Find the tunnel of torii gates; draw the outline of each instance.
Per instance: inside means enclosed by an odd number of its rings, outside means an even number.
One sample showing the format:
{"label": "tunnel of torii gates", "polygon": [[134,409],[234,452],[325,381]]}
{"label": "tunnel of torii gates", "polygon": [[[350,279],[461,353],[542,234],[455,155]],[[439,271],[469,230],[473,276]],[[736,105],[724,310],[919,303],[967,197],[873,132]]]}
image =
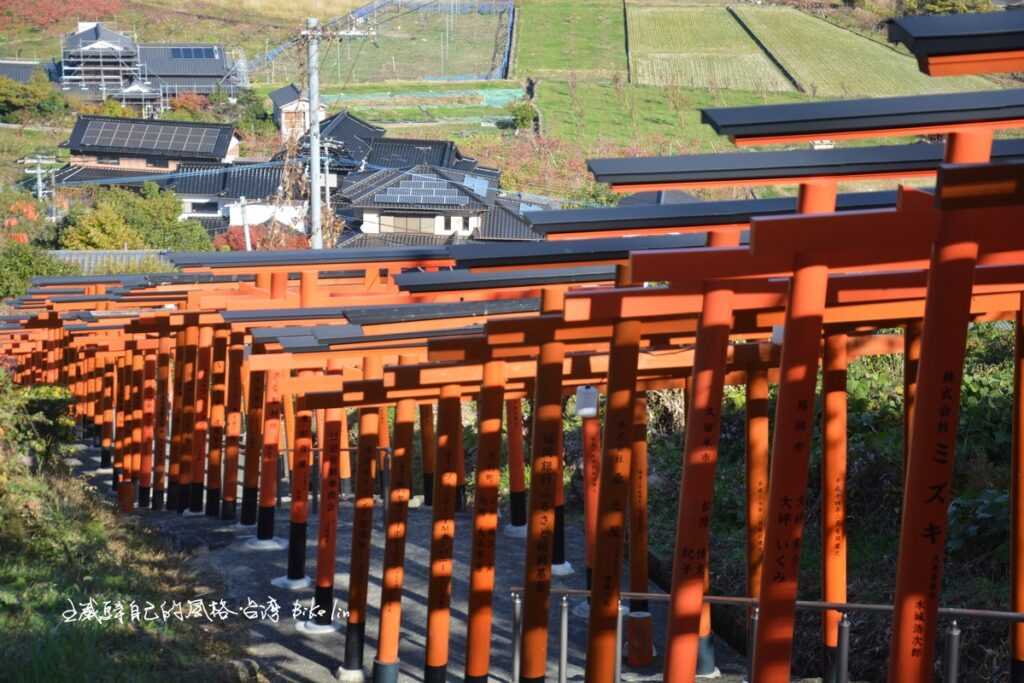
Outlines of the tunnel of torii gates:
{"label": "tunnel of torii gates", "polygon": [[[630,543],[629,588],[647,590],[645,391],[683,385],[689,395],[665,663],[665,680],[692,681],[710,626],[705,599],[710,518],[723,386],[745,384],[747,400],[748,595],[759,600],[752,680],[788,681],[818,359],[823,356],[823,599],[845,603],[846,363],[861,354],[906,353],[906,467],[889,678],[893,681],[927,681],[931,677],[966,331],[970,320],[1016,320],[1018,336],[1014,421],[1011,609],[1023,612],[1020,422],[1024,238],[1010,230],[1024,215],[1024,165],[1007,141],[993,142],[993,131],[1024,124],[1024,91],[706,110],[705,120],[740,146],[835,138],[944,133],[941,155],[915,145],[911,159],[878,147],[882,168],[843,158],[838,150],[594,161],[590,170],[621,191],[714,185],[800,184],[796,203],[761,214],[759,202],[710,210],[676,207],[687,219],[629,224],[629,209],[606,209],[602,217],[566,212],[532,218],[554,241],[519,247],[467,245],[439,249],[240,254],[171,255],[184,274],[40,279],[0,330],[17,382],[66,383],[76,395],[75,413],[101,442],[124,513],[137,505],[239,519],[257,529],[255,545],[278,547],[273,528],[282,451],[291,479],[289,566],[281,587],[306,586],[304,548],[314,453],[319,451],[321,486],[315,601],[331,604],[339,492],[353,478],[355,496],[344,670],[362,670],[375,479],[385,485],[385,562],[374,678],[397,677],[405,518],[411,487],[414,424],[419,418],[424,491],[433,511],[425,680],[445,680],[453,545],[457,532],[470,533],[473,545],[465,679],[480,682],[488,677],[502,423],[522,425],[521,399],[532,400],[529,451],[519,428],[507,430],[511,491],[508,530],[526,536],[521,681],[544,680],[547,664],[548,602],[552,573],[563,567],[562,400],[581,386],[599,386],[607,396],[603,434],[597,417],[584,419],[585,525],[591,594],[586,679],[612,681],[624,543]],[[460,404],[475,399],[480,420],[472,530],[454,528],[465,479]],[[902,189],[891,199],[836,195],[839,181],[917,175],[935,177],[934,190]],[[630,662],[650,662],[650,622],[641,603],[629,620]],[[1010,637],[1014,681],[1024,672],[1024,629],[1015,623]],[[778,384],[775,429],[769,448],[767,400],[769,384]],[[835,647],[838,612],[827,612],[822,631],[826,651]],[[348,412],[358,412],[358,447],[347,449]],[[876,332],[903,326],[903,340]],[[527,493],[524,472],[528,452],[532,475]],[[381,428],[394,408],[394,433]]]}

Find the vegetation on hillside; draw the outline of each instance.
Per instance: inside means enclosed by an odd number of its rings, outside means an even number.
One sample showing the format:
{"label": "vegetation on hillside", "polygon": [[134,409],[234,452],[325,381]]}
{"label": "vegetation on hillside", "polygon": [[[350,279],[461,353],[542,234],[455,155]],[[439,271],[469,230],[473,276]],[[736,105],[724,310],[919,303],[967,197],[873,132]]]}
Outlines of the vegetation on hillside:
{"label": "vegetation on hillside", "polygon": [[[202,595],[199,579],[185,568],[184,558],[162,545],[155,533],[115,515],[111,505],[85,481],[69,475],[65,458],[71,450],[73,423],[69,415],[70,395],[66,389],[43,385],[25,388],[13,386],[7,372],[0,372],[0,656],[5,680],[30,681],[89,680],[164,680],[183,676],[200,680],[230,680],[232,671],[224,661],[235,652],[229,624],[140,618],[129,609],[131,603],[160,612],[160,605],[183,604]],[[88,613],[90,601],[95,619],[83,620],[71,618]]]}
{"label": "vegetation on hillside", "polygon": [[571,72],[581,79],[609,79],[615,75],[626,76],[625,30],[622,1],[616,0],[523,0],[519,4],[519,13],[514,73],[516,78],[539,77],[565,78]]}

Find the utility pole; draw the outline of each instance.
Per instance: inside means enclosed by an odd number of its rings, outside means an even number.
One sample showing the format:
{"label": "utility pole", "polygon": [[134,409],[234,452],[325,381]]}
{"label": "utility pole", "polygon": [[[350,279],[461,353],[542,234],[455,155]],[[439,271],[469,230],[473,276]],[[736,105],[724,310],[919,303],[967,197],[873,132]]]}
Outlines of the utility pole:
{"label": "utility pole", "polygon": [[49,168],[57,163],[55,157],[41,154],[35,154],[30,156],[24,157],[17,162],[31,168],[25,168],[25,174],[31,175],[35,175],[36,181],[36,198],[41,201],[47,192],[44,188],[44,184],[43,179]]}
{"label": "utility pole", "polygon": [[319,42],[321,33],[316,17],[308,17],[307,24],[308,54],[307,58],[309,111],[310,185],[309,199],[311,245],[313,249],[323,249],[323,240],[321,220],[320,176],[321,172],[320,152],[319,89]]}

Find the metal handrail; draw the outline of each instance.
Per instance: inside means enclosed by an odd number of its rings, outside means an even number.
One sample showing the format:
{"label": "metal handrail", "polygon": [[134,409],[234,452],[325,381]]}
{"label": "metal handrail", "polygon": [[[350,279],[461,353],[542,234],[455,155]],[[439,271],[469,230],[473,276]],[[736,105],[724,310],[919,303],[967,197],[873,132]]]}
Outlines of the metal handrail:
{"label": "metal handrail", "polygon": [[[890,613],[895,609],[890,604],[796,600],[796,609],[840,612],[842,616],[839,626],[837,661],[837,683],[848,683],[849,646],[850,624],[848,615],[855,612]],[[1019,612],[966,608],[938,607],[938,615],[954,617],[946,634],[944,663],[945,681],[954,683],[958,680],[961,630],[955,618],[973,618],[1012,622],[1024,622],[1024,612]],[[568,630],[568,597],[590,597],[592,591],[552,586],[548,593],[560,596],[560,645],[558,675],[558,683],[567,683]],[[616,631],[615,682],[621,679],[621,653],[623,629],[623,600],[642,600],[667,603],[671,598],[670,594],[660,593],[622,591],[619,598]],[[706,603],[752,608],[748,636],[750,644],[755,643],[760,599],[746,596],[726,596],[704,595]],[[511,587],[510,592],[513,603],[513,680],[518,680],[520,660],[520,646],[523,587]],[[753,647],[748,647],[748,676],[753,674]]]}

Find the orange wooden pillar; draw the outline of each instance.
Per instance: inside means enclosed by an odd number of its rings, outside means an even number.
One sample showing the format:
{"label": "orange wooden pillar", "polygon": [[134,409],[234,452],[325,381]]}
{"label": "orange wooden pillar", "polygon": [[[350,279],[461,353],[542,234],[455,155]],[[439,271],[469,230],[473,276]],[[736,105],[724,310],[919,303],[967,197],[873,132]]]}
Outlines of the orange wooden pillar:
{"label": "orange wooden pillar", "polygon": [[[960,394],[974,272],[979,250],[978,243],[957,234],[970,219],[963,217],[963,212],[947,212],[943,217],[930,262],[918,373],[904,490],[889,667],[889,682],[923,683],[932,679],[938,603],[942,576],[958,422]],[[971,130],[949,135],[945,159],[953,163],[981,163],[989,161],[992,138],[992,130]]]}
{"label": "orange wooden pillar", "polygon": [[210,393],[212,362],[213,330],[210,326],[201,326],[199,330],[199,340],[197,350],[195,381],[194,416],[191,445],[192,454],[191,469],[191,481],[189,501],[189,513],[194,515],[203,514],[204,482],[206,475],[206,462],[207,458],[210,408]]}
{"label": "orange wooden pillar", "polygon": [[118,387],[119,399],[118,409],[119,413],[119,419],[117,424],[120,435],[118,440],[119,450],[119,455],[115,457],[115,467],[120,460],[120,476],[117,487],[120,512],[130,512],[134,506],[134,494],[132,482],[132,440],[131,436],[132,422],[132,395],[131,391],[132,361],[132,354],[126,351],[119,363],[120,382]]}
{"label": "orange wooden pillar", "polygon": [[598,503],[586,669],[586,680],[598,683],[611,683],[615,672],[616,627],[618,618],[623,545],[625,534],[634,423],[634,401],[641,322],[634,320],[615,322],[611,342],[608,371],[605,428],[603,436]]}
{"label": "orange wooden pillar", "polygon": [[[746,392],[745,452],[746,480],[746,530],[747,594],[751,597],[759,597],[764,553],[764,541],[769,485],[769,455],[770,451],[769,430],[769,385],[767,371],[760,369],[752,369],[747,373]],[[753,643],[748,643],[747,648],[753,648]]]}
{"label": "orange wooden pillar", "polygon": [[115,369],[115,363],[106,358],[102,365],[101,409],[103,417],[101,440],[101,467],[105,468],[112,467],[112,453],[114,430],[114,393],[116,388]]}
{"label": "orange wooden pillar", "polygon": [[[765,551],[766,567],[762,574],[760,609],[754,660],[754,681],[788,680],[791,666],[792,635],[795,621],[795,607],[814,407],[814,398],[828,275],[827,266],[798,258],[791,281],[784,322],[784,337],[771,460]],[[798,204],[801,213],[834,212],[836,185],[831,182],[801,185]]]}
{"label": "orange wooden pillar", "polygon": [[[288,567],[286,576],[275,580],[274,585],[294,590],[307,587],[311,582],[305,573],[306,557],[306,545],[308,534],[309,490],[312,461],[312,423],[313,415],[310,407],[295,411],[294,447],[291,486],[292,499],[290,509],[288,553]],[[300,377],[314,375],[312,371],[300,371]]]}
{"label": "orange wooden pillar", "polygon": [[257,524],[258,520],[260,469],[262,460],[264,411],[268,373],[264,371],[253,371],[249,373],[248,388],[248,406],[246,412],[246,446],[243,479],[243,495],[240,516],[240,524],[245,525]]}
{"label": "orange wooden pillar", "polygon": [[468,683],[487,683],[489,670],[492,629],[492,598],[495,582],[496,535],[498,528],[498,492],[501,475],[501,446],[504,387],[507,377],[505,362],[492,361],[485,364],[483,370],[483,382],[478,403],[479,415],[479,436],[477,453],[474,508],[474,524],[471,554],[471,572],[468,610],[466,665],[464,680]]}
{"label": "orange wooden pillar", "polygon": [[171,386],[171,361],[172,341],[167,335],[161,335],[158,342],[156,376],[156,393],[155,400],[153,489],[152,510],[163,510],[165,503],[166,477],[165,478],[167,453],[169,442],[168,433]]}
{"label": "orange wooden pillar", "polygon": [[449,657],[450,597],[455,535],[455,513],[457,489],[457,459],[462,455],[459,451],[461,424],[461,396],[459,385],[445,385],[441,390],[438,406],[438,441],[436,453],[429,580],[427,601],[428,609],[426,654],[424,676],[425,683],[442,683],[447,680],[447,666]]}
{"label": "orange wooden pillar", "polygon": [[[263,421],[259,468],[259,506],[257,518],[257,541],[272,541],[274,537],[275,510],[278,484],[278,461],[280,454],[280,437],[282,414],[281,370],[267,371],[265,390],[265,406],[263,412]],[[273,547],[268,542],[265,547]],[[250,465],[247,460],[247,472]]]}
{"label": "orange wooden pillar", "polygon": [[[137,503],[138,490],[141,486],[141,477],[143,442],[143,399],[145,379],[145,356],[142,350],[136,347],[132,354],[130,375],[131,445],[131,474],[133,505]],[[140,501],[137,506],[142,507]]]}
{"label": "orange wooden pillar", "polygon": [[155,351],[147,351],[143,358],[144,364],[143,370],[141,438],[138,505],[143,508],[148,508],[151,504],[151,498],[155,429],[157,381],[157,355]]}
{"label": "orange wooden pillar", "polygon": [[243,398],[242,385],[242,365],[244,358],[244,333],[234,332],[230,334],[227,362],[225,418],[225,432],[222,501],[220,516],[222,520],[234,520],[237,512],[237,495],[242,423],[242,415],[241,411]]}
{"label": "orange wooden pillar", "polygon": [[[847,398],[846,387],[847,365],[847,334],[833,333],[825,337],[822,390],[823,395],[821,488],[822,492],[821,512],[822,560],[822,599],[827,602],[845,603],[847,599],[847,543],[845,525],[847,450]],[[831,610],[823,613],[824,679],[826,683],[834,683],[840,674],[837,668],[839,622],[842,616],[840,612]]]}
{"label": "orange wooden pillar", "polygon": [[[1024,304],[1017,313],[1015,328],[1015,352],[1013,434],[1011,461],[1010,499],[1011,507],[1010,530],[1011,594],[1010,607],[1012,611],[1024,611],[1024,505],[1021,500],[1024,493],[1024,398]],[[1024,680],[1024,624],[1015,623],[1010,626],[1010,683],[1019,683]]]}
{"label": "orange wooden pillar", "polygon": [[[374,467],[378,454],[380,426],[380,411],[373,406],[359,409],[359,439],[354,512],[349,579],[349,598],[344,661],[339,675],[348,676],[350,672],[363,672],[365,629],[373,522]],[[363,360],[363,380],[380,380],[383,376],[382,359],[378,356],[366,356]]]}
{"label": "orange wooden pillar", "polygon": [[419,416],[421,443],[422,484],[423,488],[424,504],[430,507],[433,503],[434,476],[436,456],[436,439],[433,404],[427,403],[419,406]]}
{"label": "orange wooden pillar", "polygon": [[180,499],[180,465],[183,437],[184,403],[183,397],[185,385],[184,377],[185,355],[185,331],[180,331],[175,334],[174,357],[174,385],[171,416],[171,432],[170,449],[168,457],[168,477],[166,509],[177,513]]}
{"label": "orange wooden pillar", "polygon": [[219,517],[221,505],[221,487],[226,411],[227,352],[229,331],[225,329],[218,329],[214,333],[211,361],[209,404],[209,444],[206,477],[206,501],[205,512],[207,516]]}
{"label": "orange wooden pillar", "polygon": [[[394,434],[394,446],[390,462],[389,495],[385,524],[386,532],[380,608],[380,618],[377,656],[373,665],[373,679],[375,683],[393,683],[399,679],[399,645],[401,633],[401,604],[404,568],[408,506],[412,491],[412,463],[417,407],[414,399],[403,399],[396,404]],[[414,358],[402,357],[399,363],[408,364],[416,362]]]}
{"label": "orange wooden pillar", "polygon": [[[552,574],[552,555],[558,485],[561,472],[562,380],[565,346],[563,342],[547,341],[540,345],[534,391],[529,508],[524,579],[525,591],[523,609],[521,648],[521,682],[532,683],[544,680],[547,664],[549,594]],[[563,293],[545,288],[542,299],[542,311],[549,312],[561,310],[564,297]]]}
{"label": "orange wooden pillar", "polygon": [[[340,466],[342,449],[348,448],[347,416],[345,408],[333,407],[326,410],[323,424],[321,468],[322,476],[322,493],[318,529],[316,580],[314,592],[315,616],[313,621],[316,626],[334,630],[334,581],[340,493]],[[327,364],[328,374],[341,370],[339,361],[329,360]]]}
{"label": "orange wooden pillar", "polygon": [[[195,425],[196,382],[199,335],[199,327],[194,324],[188,324],[185,328],[181,421],[179,448],[177,510],[182,515],[190,506],[193,478],[193,432]],[[195,323],[195,316],[186,316],[190,323]]]}
{"label": "orange wooden pillar", "polygon": [[[631,592],[643,593],[648,591],[648,484],[647,403],[646,392],[637,392],[634,402],[632,451],[630,474],[630,520],[629,587]],[[627,655],[630,666],[643,667],[650,665],[654,658],[653,643],[653,626],[648,600],[632,599],[630,605],[630,612],[627,623],[628,650]]]}
{"label": "orange wooden pillar", "polygon": [[[709,551],[709,524],[713,498],[727,351],[733,315],[733,291],[709,282],[705,288],[699,324],[688,406],[673,566],[672,598],[670,603],[665,663],[665,680],[691,680],[698,672],[698,653],[710,646],[710,633],[702,633],[701,617]],[[712,673],[715,666],[713,657],[702,657],[702,674]]]}
{"label": "orange wooden pillar", "polygon": [[509,497],[510,513],[509,522],[504,528],[504,535],[515,538],[525,538],[527,529],[527,498],[525,480],[525,462],[522,405],[522,400],[517,398],[506,401],[506,425],[509,479]]}
{"label": "orange wooden pillar", "polygon": [[591,588],[597,526],[597,511],[599,491],[601,448],[600,419],[596,416],[583,418],[581,428],[583,445],[584,511],[586,551],[586,588]]}
{"label": "orange wooden pillar", "polygon": [[911,427],[913,420],[913,411],[917,386],[917,375],[920,358],[921,348],[922,320],[914,320],[907,323],[905,327],[904,338],[904,430],[903,455],[904,473],[909,455]]}

